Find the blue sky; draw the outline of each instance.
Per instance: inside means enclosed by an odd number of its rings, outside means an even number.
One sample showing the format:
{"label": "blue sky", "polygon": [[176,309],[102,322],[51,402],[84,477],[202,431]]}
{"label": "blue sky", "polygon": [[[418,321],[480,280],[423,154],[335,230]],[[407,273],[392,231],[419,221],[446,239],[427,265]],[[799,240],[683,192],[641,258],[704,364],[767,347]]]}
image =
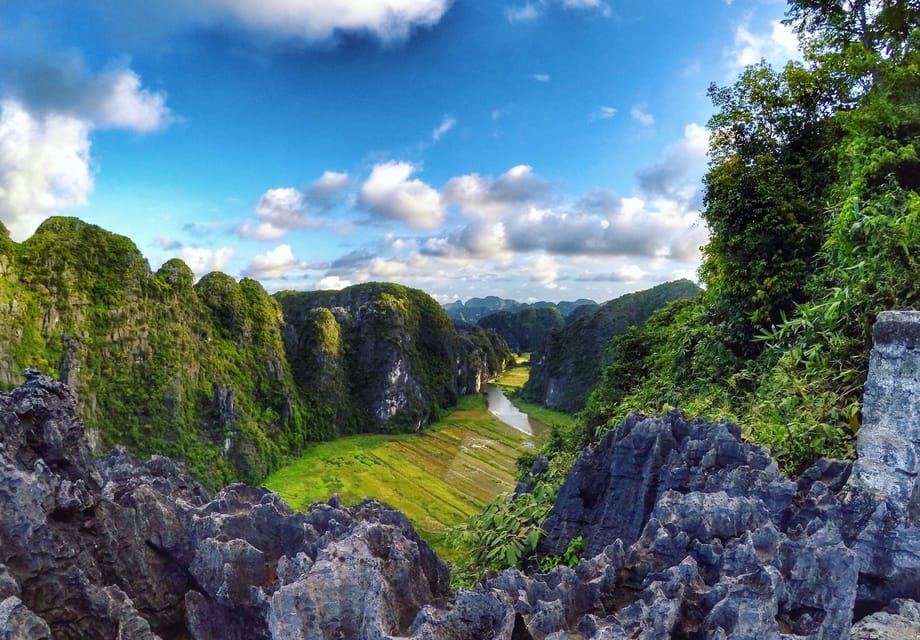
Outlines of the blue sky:
{"label": "blue sky", "polygon": [[143,2],[139,0],[6,0],[0,7],[0,219],[21,242],[49,215],[73,215],[130,237],[156,269],[170,257],[182,257],[199,276],[214,269],[258,279],[269,289],[321,289],[374,280],[396,281],[426,290],[441,301],[487,295],[526,299],[609,298],[678,277],[694,278],[707,232],[698,215],[711,108],[705,92],[710,82],[729,84],[743,66],[764,58],[778,65],[794,55],[795,38],[780,24],[786,5],[772,0],[508,0],[216,0]]}

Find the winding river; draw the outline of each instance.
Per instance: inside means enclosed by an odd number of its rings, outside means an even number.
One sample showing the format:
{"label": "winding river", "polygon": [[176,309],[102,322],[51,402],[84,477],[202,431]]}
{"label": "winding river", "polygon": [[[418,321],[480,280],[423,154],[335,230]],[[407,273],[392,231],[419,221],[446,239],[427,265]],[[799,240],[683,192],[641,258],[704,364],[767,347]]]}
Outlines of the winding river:
{"label": "winding river", "polygon": [[534,419],[514,406],[499,387],[492,385],[486,385],[485,389],[487,397],[488,409],[494,416],[506,424],[529,435],[538,437],[543,435],[548,429],[547,425]]}

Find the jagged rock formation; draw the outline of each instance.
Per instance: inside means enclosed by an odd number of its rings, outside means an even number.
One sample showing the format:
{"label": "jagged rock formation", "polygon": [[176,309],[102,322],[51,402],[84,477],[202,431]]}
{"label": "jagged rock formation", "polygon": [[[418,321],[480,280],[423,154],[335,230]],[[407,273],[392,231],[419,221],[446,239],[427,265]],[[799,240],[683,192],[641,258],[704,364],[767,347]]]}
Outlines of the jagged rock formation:
{"label": "jagged rock formation", "polygon": [[[344,295],[364,299],[366,309],[381,307],[383,292],[412,314],[416,325],[401,324],[408,316],[398,313],[375,315],[372,326],[361,322],[373,314],[358,315],[342,329],[330,309],[305,322],[284,318],[282,306],[255,281],[213,272],[195,283],[192,271],[180,260],[170,260],[154,273],[131,240],[73,218],[54,217],[44,222],[32,237],[20,244],[14,243],[0,224],[0,388],[10,390],[25,367],[35,367],[66,382],[75,393],[95,451],[102,452],[123,444],[139,455],[158,453],[183,459],[197,477],[216,487],[235,480],[258,482],[286,456],[295,455],[308,443],[351,431],[413,429],[477,380],[495,374],[503,365],[503,345],[482,335],[474,341],[460,338],[438,305],[420,292],[359,286]],[[394,384],[358,388],[352,377],[355,370],[371,370],[379,382],[394,376]],[[282,331],[296,323],[300,342],[283,341]],[[418,365],[416,355],[437,360],[433,375]],[[371,330],[405,342],[374,341]],[[343,407],[358,407],[352,415],[338,416]],[[423,344],[447,344],[443,350],[425,349]],[[415,326],[428,327],[429,333],[418,335]]]}
{"label": "jagged rock formation", "polygon": [[524,388],[524,394],[528,399],[562,411],[572,412],[582,409],[591,390],[601,379],[604,370],[616,357],[611,340],[634,325],[641,326],[654,311],[675,300],[694,298],[701,290],[689,280],[678,280],[614,299],[579,317],[558,331],[549,332],[531,356],[531,375]]}
{"label": "jagged rock formation", "polygon": [[94,462],[68,388],[31,370],[25,384],[0,401],[0,638],[32,639],[49,638],[213,639],[377,637],[405,632],[421,606],[447,594],[448,569],[418,537],[404,515],[374,501],[346,509],[334,501],[297,514],[270,491],[233,484],[212,497],[169,459],[155,456],[144,465],[122,448]]}
{"label": "jagged rock formation", "polygon": [[623,640],[634,638],[824,640],[917,637],[920,632],[920,589],[917,493],[915,422],[897,422],[917,411],[920,331],[920,314],[880,316],[857,463],[821,460],[795,483],[783,477],[764,450],[744,441],[735,425],[685,420],[677,411],[658,418],[633,417],[580,457],[560,494],[547,528],[546,552],[560,551],[574,536],[585,536],[589,547],[580,565],[530,577],[512,569],[484,580],[475,590],[448,595],[446,567],[417,536],[402,515],[375,501],[345,509],[335,501],[295,514],[272,493],[242,485],[229,486],[212,498],[168,459],[155,457],[143,465],[122,449],[94,462],[67,387],[30,371],[26,383],[0,401],[0,638],[123,638],[232,639],[342,638]]}

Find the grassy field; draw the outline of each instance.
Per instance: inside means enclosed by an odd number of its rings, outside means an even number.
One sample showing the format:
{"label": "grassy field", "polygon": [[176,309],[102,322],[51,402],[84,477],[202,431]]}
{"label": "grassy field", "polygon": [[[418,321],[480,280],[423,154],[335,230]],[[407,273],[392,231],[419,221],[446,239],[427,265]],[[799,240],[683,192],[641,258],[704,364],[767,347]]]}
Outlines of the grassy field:
{"label": "grassy field", "polygon": [[[451,550],[443,544],[443,531],[477,513],[500,493],[512,491],[515,485],[515,461],[522,452],[534,446],[531,437],[506,425],[489,413],[483,395],[467,396],[445,419],[418,434],[392,435],[358,435],[313,445],[301,458],[271,474],[263,483],[281,496],[294,508],[304,510],[316,502],[327,501],[335,492],[346,505],[356,504],[366,497],[379,499],[404,512],[419,532],[435,549],[442,558],[451,559]],[[547,424],[573,421],[574,417],[512,398],[512,402],[520,409]],[[530,371],[523,356],[521,365],[510,368],[494,383],[510,394],[526,382]]]}
{"label": "grassy field", "polygon": [[466,397],[449,416],[420,434],[398,435],[360,435],[318,444],[310,448],[302,458],[274,473],[265,480],[264,485],[278,493],[295,509],[306,509],[314,502],[327,500],[335,492],[345,504],[355,504],[365,497],[377,498],[404,512],[418,530],[441,554],[450,555],[440,542],[441,532],[478,512],[499,493],[514,490],[515,459],[530,445],[528,436],[502,423],[489,413],[482,395]]}

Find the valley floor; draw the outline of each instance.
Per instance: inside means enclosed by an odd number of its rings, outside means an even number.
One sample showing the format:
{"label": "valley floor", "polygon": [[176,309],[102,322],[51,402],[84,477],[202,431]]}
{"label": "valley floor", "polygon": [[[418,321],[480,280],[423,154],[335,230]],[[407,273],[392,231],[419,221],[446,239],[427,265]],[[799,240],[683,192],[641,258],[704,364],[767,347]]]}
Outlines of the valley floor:
{"label": "valley floor", "polygon": [[[419,434],[389,435],[356,435],[314,445],[301,458],[271,474],[263,483],[296,509],[307,509],[312,503],[327,500],[336,492],[345,505],[356,504],[366,497],[379,499],[404,512],[422,536],[446,559],[451,559],[451,551],[441,544],[444,531],[477,513],[500,493],[513,491],[515,485],[516,459],[523,452],[539,445],[529,436],[503,423],[489,412],[483,394],[465,397],[448,416]],[[514,367],[497,382],[508,392],[526,382],[526,367]]]}

